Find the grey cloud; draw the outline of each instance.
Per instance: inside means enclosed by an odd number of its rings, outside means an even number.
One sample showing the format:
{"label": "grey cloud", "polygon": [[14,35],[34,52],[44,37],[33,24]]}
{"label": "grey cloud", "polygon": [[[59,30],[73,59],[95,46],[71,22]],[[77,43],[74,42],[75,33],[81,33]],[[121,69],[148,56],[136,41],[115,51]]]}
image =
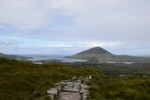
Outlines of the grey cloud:
{"label": "grey cloud", "polygon": [[[88,39],[90,38],[93,39],[98,36],[99,37],[112,36],[116,36],[120,38],[122,36],[128,37],[130,35],[134,34],[134,35],[143,33],[147,38],[147,36],[150,31],[148,26],[150,25],[150,14],[148,13],[150,8],[149,3],[150,5],[150,1],[146,0],[144,2],[140,0],[111,0],[113,1],[107,0],[92,0],[94,1],[88,0],[55,0],[47,1],[47,0],[44,2],[40,0],[39,1],[31,0],[22,0],[24,1],[14,0],[11,5],[10,0],[7,0],[0,3],[2,8],[0,11],[2,16],[0,17],[0,21],[4,23],[8,23],[13,26],[17,26],[21,29],[30,29],[35,28],[42,27],[47,24],[53,24],[56,22],[50,23],[52,22],[48,20],[52,20],[51,16],[54,16],[55,11],[59,10],[59,12],[69,16],[73,17],[74,23],[73,27],[67,27],[66,30],[48,30],[50,31],[43,29],[42,31],[38,30],[33,31],[33,34],[27,34],[31,37],[32,35],[32,37],[43,34],[43,38],[50,38],[51,40],[51,35],[54,35],[54,37],[61,36],[61,34],[69,36],[67,37],[72,39],[72,35],[79,39],[84,37]],[[114,38],[114,41],[116,38],[112,37],[112,39]],[[58,29],[57,27],[54,29]],[[22,36],[24,35],[23,33]],[[63,37],[66,38],[65,36]]]}
{"label": "grey cloud", "polygon": [[44,2],[40,0],[37,1],[33,0],[6,0],[4,1],[0,1],[0,15],[1,13],[0,19],[0,23],[4,23],[10,25],[15,28],[17,29],[26,30],[30,30],[38,28],[45,24],[48,24],[46,23],[50,22],[50,16],[47,15],[47,10],[48,10],[45,6],[47,2],[48,1],[46,0],[45,0],[46,2]]}
{"label": "grey cloud", "polygon": [[1,38],[0,42],[0,46],[6,47],[9,46],[15,46],[21,43],[21,42],[18,41],[13,39],[9,39],[3,40]]}
{"label": "grey cloud", "polygon": [[[46,1],[38,0],[12,0],[14,1],[8,0],[0,1],[0,23],[5,24],[10,26],[15,30],[5,30],[7,31],[0,30],[0,34],[4,33],[10,35],[17,35],[15,36],[34,38],[47,39],[51,41],[64,41],[69,42],[76,41],[80,42],[91,41],[102,41],[110,43],[111,42],[119,42],[128,44],[128,46],[133,43],[133,46],[141,45],[150,43],[150,27],[149,29],[150,23],[150,15],[149,11],[150,7],[150,0],[44,0]],[[9,44],[5,42],[2,41],[1,44]],[[27,30],[28,32],[24,32]]]}
{"label": "grey cloud", "polygon": [[0,46],[6,45],[6,43],[4,41],[0,40]]}
{"label": "grey cloud", "polygon": [[18,41],[13,39],[7,39],[7,44],[10,45],[17,45],[21,43],[21,42]]}

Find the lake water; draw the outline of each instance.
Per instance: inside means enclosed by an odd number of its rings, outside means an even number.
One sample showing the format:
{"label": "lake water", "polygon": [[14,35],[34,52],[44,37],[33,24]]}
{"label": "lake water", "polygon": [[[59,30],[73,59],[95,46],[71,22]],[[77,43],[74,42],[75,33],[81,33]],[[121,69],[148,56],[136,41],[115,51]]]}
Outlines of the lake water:
{"label": "lake water", "polygon": [[46,60],[60,60],[62,62],[84,62],[88,60],[75,59],[69,58],[64,57],[68,55],[22,55],[26,57],[32,57],[27,59],[31,61],[35,62],[33,61]]}

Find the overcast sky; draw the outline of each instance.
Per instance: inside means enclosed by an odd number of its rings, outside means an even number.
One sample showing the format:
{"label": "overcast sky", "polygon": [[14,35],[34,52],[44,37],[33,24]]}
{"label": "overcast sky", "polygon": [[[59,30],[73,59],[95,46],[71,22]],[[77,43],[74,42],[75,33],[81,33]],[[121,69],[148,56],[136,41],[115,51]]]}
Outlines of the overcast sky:
{"label": "overcast sky", "polygon": [[115,54],[126,54],[133,55],[150,54],[150,0],[0,0],[0,52],[10,54],[73,54],[78,52],[92,47],[99,46]]}

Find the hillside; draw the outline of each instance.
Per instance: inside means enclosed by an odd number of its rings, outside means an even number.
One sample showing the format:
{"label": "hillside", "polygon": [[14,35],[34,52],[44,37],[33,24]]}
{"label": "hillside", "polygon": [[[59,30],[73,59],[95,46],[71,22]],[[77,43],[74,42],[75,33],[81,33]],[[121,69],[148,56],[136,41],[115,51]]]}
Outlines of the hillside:
{"label": "hillside", "polygon": [[0,58],[0,100],[50,100],[49,94],[46,91],[54,87],[54,84],[62,80],[68,80],[75,76],[80,76],[85,77],[91,75],[92,77],[91,81],[87,84],[91,87],[89,89],[90,93],[89,96],[87,100],[149,100],[150,98],[149,92],[150,90],[149,85],[150,87],[150,78],[148,77],[140,77],[132,75],[128,75],[123,77],[115,76],[109,76],[104,74],[99,68],[78,66],[74,67],[73,66],[66,63],[49,63],[41,65],[34,64],[30,62],[17,61],[17,60],[12,59]]}
{"label": "hillside", "polygon": [[55,83],[60,81],[65,80],[71,79],[75,76],[80,76],[84,77],[90,75],[91,75],[96,78],[104,76],[100,70],[96,68],[77,67],[73,67],[69,65],[61,63],[52,63],[40,65],[31,63],[31,62],[18,61],[13,59],[1,58],[0,59],[0,100],[50,100],[49,94],[46,91],[54,86]]}
{"label": "hillside", "polygon": [[138,57],[134,56],[122,55],[115,55],[104,49],[100,47],[95,47],[90,49],[89,49],[81,52],[74,55],[70,56],[70,58],[80,59],[84,59],[94,62],[150,62],[150,57]]}

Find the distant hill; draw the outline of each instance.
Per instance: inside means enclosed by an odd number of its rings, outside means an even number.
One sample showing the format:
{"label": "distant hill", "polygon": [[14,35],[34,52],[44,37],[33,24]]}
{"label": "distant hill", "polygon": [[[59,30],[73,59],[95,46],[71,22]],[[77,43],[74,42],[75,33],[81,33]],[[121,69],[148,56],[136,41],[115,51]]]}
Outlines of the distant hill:
{"label": "distant hill", "polygon": [[0,57],[2,57],[6,55],[2,53],[1,54],[0,52]]}
{"label": "distant hill", "polygon": [[9,57],[10,55],[5,54],[1,53],[0,52],[0,57]]}
{"label": "distant hill", "polygon": [[21,56],[17,55],[11,55],[0,53],[0,57],[3,57],[13,59],[22,60],[26,60],[26,57]]}
{"label": "distant hill", "polygon": [[80,59],[84,59],[94,62],[150,62],[150,57],[138,57],[134,56],[122,55],[115,55],[104,49],[100,47],[95,47],[90,49],[89,49],[81,52],[74,55],[70,56],[70,58]]}

